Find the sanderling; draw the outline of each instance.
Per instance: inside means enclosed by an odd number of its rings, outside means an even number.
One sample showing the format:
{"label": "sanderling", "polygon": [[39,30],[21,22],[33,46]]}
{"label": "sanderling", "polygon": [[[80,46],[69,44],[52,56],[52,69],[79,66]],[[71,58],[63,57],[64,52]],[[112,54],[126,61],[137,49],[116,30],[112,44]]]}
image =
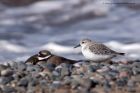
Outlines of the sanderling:
{"label": "sanderling", "polygon": [[82,53],[85,57],[87,59],[91,61],[98,62],[106,61],[107,60],[112,59],[112,58],[117,56],[118,55],[124,55],[124,53],[120,53],[113,50],[112,50],[106,46],[104,44],[93,41],[89,39],[84,39],[82,40],[81,40],[79,45],[75,46],[75,48],[81,46],[82,47],[81,51],[82,49]]}

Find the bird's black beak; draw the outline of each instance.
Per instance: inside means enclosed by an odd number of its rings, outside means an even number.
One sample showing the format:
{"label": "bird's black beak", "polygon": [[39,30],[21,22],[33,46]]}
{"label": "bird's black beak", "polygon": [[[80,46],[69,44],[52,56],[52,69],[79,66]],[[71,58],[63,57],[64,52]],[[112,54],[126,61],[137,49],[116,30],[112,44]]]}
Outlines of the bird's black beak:
{"label": "bird's black beak", "polygon": [[74,47],[75,48],[80,47],[82,45],[79,44]]}

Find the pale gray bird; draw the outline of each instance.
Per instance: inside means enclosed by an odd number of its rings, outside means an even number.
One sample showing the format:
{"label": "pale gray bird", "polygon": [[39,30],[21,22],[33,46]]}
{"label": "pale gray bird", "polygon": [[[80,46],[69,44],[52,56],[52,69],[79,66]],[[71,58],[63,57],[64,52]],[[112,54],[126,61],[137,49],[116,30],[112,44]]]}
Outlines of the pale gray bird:
{"label": "pale gray bird", "polygon": [[100,62],[108,60],[114,58],[112,57],[116,57],[118,55],[123,55],[126,53],[120,53],[113,50],[112,50],[106,46],[104,44],[93,41],[89,39],[84,39],[79,42],[81,43],[74,47],[75,48],[81,46],[82,47],[81,51],[82,49],[82,54],[84,55],[86,59],[96,62]]}

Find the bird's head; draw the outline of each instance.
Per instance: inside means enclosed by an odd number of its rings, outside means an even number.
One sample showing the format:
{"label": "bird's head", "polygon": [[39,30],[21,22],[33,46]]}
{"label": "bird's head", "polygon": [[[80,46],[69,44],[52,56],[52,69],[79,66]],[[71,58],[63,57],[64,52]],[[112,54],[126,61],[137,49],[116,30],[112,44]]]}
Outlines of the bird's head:
{"label": "bird's head", "polygon": [[89,40],[91,39],[83,39],[80,41],[80,45],[79,43],[78,45],[73,48],[76,48],[81,46],[85,46],[93,41]]}
{"label": "bird's head", "polygon": [[50,53],[52,52],[50,52],[47,50],[41,50],[38,54],[39,57],[45,57],[53,55]]}

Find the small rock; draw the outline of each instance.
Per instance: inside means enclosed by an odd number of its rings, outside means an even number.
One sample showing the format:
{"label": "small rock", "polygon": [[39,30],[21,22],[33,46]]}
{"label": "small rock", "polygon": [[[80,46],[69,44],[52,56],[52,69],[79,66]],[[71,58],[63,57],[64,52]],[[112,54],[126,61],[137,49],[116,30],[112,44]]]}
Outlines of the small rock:
{"label": "small rock", "polygon": [[134,67],[133,66],[132,71],[134,75],[140,74],[140,68]]}
{"label": "small rock", "polygon": [[54,64],[49,63],[48,62],[47,67],[51,72],[55,69],[56,66]]}
{"label": "small rock", "polygon": [[95,72],[98,68],[99,70],[98,66],[89,65],[88,68],[88,72]]}
{"label": "small rock", "polygon": [[42,72],[39,72],[39,76],[40,75],[43,77],[49,76],[47,77],[52,78],[52,72],[51,74],[50,70],[47,69],[49,68],[45,68]]}
{"label": "small rock", "polygon": [[108,80],[116,80],[116,79],[118,75],[118,73],[113,71],[109,71],[104,73],[104,77]]}
{"label": "small rock", "polygon": [[68,85],[66,84],[71,84],[71,82],[72,78],[68,76],[64,77],[64,80],[62,82],[65,86],[65,84]]}
{"label": "small rock", "polygon": [[83,78],[80,82],[79,80],[80,85],[89,90],[90,89],[96,86],[98,84],[92,80],[88,78]]}
{"label": "small rock", "polygon": [[15,79],[11,76],[9,77],[0,77],[0,84],[4,85],[9,83],[13,80]]}
{"label": "small rock", "polygon": [[138,83],[140,84],[140,75],[136,75],[138,76],[133,76],[134,79],[132,80],[134,80]]}
{"label": "small rock", "polygon": [[39,81],[40,85],[42,86],[46,86],[48,84],[47,80],[43,79]]}
{"label": "small rock", "polygon": [[33,87],[34,86],[38,85],[39,83],[38,79],[33,78],[29,83],[29,85]]}
{"label": "small rock", "polygon": [[140,68],[140,62],[133,62],[132,67]]}
{"label": "small rock", "polygon": [[42,71],[42,67],[38,65],[36,65],[28,64],[26,71],[33,72],[33,71],[36,72],[41,72]]}
{"label": "small rock", "polygon": [[121,78],[130,76],[129,75],[128,72],[124,71],[123,71],[119,73],[119,77]]}
{"label": "small rock", "polygon": [[129,78],[123,77],[125,78],[121,78],[116,81],[117,86],[119,87],[123,87],[127,85],[128,79]]}
{"label": "small rock", "polygon": [[62,63],[61,76],[62,77],[70,75],[71,71],[70,72],[71,66],[72,65]]}
{"label": "small rock", "polygon": [[61,81],[53,81],[51,86],[55,88],[59,88],[61,85]]}
{"label": "small rock", "polygon": [[3,92],[4,93],[13,93],[17,92],[15,88],[8,86],[2,86],[1,88]]}
{"label": "small rock", "polygon": [[106,66],[102,67],[102,68],[97,70],[97,72],[101,73],[104,72],[109,71],[111,69],[107,66]]}
{"label": "small rock", "polygon": [[23,87],[15,87],[17,91],[17,92],[14,93],[27,93],[27,88]]}
{"label": "small rock", "polygon": [[126,60],[123,61],[121,61],[118,63],[125,64],[126,64],[126,65],[130,62]]}
{"label": "small rock", "polygon": [[23,78],[18,82],[18,86],[22,86],[27,87],[27,86],[29,82],[30,81],[26,78]]}
{"label": "small rock", "polygon": [[27,66],[24,62],[19,62],[17,63],[18,65],[18,70],[22,71],[26,70]]}
{"label": "small rock", "polygon": [[17,71],[17,72],[13,74],[14,79],[19,80],[24,77],[25,77],[27,73],[22,71]]}
{"label": "small rock", "polygon": [[55,64],[44,62],[39,62],[38,64],[43,68],[45,69],[46,68],[52,72],[55,68],[56,67]]}
{"label": "small rock", "polygon": [[104,83],[104,89],[105,93],[109,93],[111,90],[111,86],[108,80],[105,80]]}
{"label": "small rock", "polygon": [[5,69],[7,70],[2,70],[1,72],[1,76],[3,76],[7,77],[13,75],[14,71],[10,69]]}
{"label": "small rock", "polygon": [[116,65],[111,65],[109,66],[112,70],[117,71],[118,69]]}
{"label": "small rock", "polygon": [[135,92],[136,90],[135,91],[136,85],[136,81],[131,79],[129,81],[128,79],[127,87],[127,91],[130,92]]}
{"label": "small rock", "polygon": [[80,87],[80,83],[76,80],[72,80],[72,81],[71,85],[72,89],[76,89],[79,85]]}
{"label": "small rock", "polygon": [[75,67],[80,67],[85,63],[83,62],[79,62],[72,65]]}
{"label": "small rock", "polygon": [[4,70],[8,68],[8,66],[1,64],[0,65],[0,71]]}
{"label": "small rock", "polygon": [[54,71],[52,72],[53,76],[60,76],[60,73],[56,71]]}
{"label": "small rock", "polygon": [[26,92],[27,93],[36,93],[36,88],[29,86]]}
{"label": "small rock", "polygon": [[12,69],[17,70],[18,68],[18,63],[16,62],[11,62],[10,65]]}

